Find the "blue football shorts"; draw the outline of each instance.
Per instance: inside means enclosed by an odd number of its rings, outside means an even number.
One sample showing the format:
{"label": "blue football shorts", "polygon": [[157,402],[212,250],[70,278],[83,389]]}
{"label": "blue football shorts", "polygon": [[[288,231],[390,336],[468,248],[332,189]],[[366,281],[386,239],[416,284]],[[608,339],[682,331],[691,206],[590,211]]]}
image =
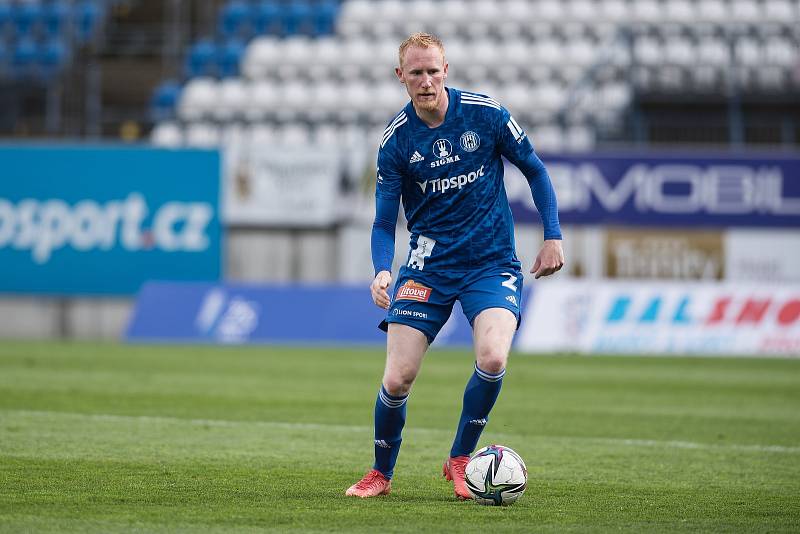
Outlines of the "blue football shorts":
{"label": "blue football shorts", "polygon": [[480,270],[464,272],[426,272],[403,266],[399,272],[399,276],[394,288],[392,301],[385,319],[379,326],[385,332],[388,328],[388,323],[397,323],[410,326],[424,333],[431,344],[450,316],[455,301],[459,300],[463,311],[471,326],[480,311],[490,308],[505,308],[514,313],[519,327],[523,279],[519,266],[511,263],[505,266],[501,265]]}

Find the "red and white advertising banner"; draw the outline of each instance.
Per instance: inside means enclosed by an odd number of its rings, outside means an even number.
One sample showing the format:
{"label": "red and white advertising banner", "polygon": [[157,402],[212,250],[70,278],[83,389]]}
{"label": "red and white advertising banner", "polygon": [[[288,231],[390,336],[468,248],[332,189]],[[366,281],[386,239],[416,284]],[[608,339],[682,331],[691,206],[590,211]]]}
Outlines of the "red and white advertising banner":
{"label": "red and white advertising banner", "polygon": [[535,284],[514,347],[523,352],[568,352],[618,354],[736,355],[800,357],[800,284],[765,285],[704,282],[622,282],[606,281],[550,281]]}

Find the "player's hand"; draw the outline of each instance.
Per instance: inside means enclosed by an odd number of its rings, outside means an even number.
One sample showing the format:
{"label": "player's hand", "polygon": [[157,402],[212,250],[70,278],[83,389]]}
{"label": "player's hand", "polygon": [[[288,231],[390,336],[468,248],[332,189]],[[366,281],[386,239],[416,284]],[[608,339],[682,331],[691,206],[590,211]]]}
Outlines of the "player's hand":
{"label": "player's hand", "polygon": [[371,295],[375,304],[382,309],[388,309],[390,304],[390,300],[387,289],[391,283],[392,279],[391,273],[388,271],[380,271],[376,276],[370,286]]}
{"label": "player's hand", "polygon": [[564,255],[562,247],[561,240],[545,240],[537,256],[534,264],[530,272],[534,274],[536,279],[541,277],[550,275],[560,270],[564,264]]}

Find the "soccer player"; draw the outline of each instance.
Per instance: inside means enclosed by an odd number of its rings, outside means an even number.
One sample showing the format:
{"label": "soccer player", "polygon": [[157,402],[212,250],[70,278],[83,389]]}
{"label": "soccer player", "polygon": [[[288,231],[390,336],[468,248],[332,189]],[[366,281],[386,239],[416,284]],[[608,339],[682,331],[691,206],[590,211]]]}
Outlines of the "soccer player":
{"label": "soccer player", "polygon": [[[376,305],[389,311],[380,328],[387,330],[387,359],[374,413],[374,468],[347,490],[345,494],[364,498],[389,494],[404,424],[408,396],[428,347],[449,317],[456,298],[472,326],[476,360],[473,373],[465,388],[462,410],[451,451],[443,466],[443,476],[453,481],[455,494],[459,499],[470,499],[464,477],[465,466],[476,445],[501,388],[513,336],[519,325],[523,278],[515,251],[512,215],[504,188],[502,155],[525,174],[544,226],[544,242],[531,270],[537,278],[557,272],[564,263],[556,199],[548,174],[524,131],[505,108],[491,97],[444,86],[448,71],[443,44],[436,36],[416,32],[401,44],[396,74],[412,100],[391,120],[380,142],[376,191],[376,213],[371,240],[375,277],[369,289]],[[397,211],[401,198],[411,234],[410,252],[389,298]]]}

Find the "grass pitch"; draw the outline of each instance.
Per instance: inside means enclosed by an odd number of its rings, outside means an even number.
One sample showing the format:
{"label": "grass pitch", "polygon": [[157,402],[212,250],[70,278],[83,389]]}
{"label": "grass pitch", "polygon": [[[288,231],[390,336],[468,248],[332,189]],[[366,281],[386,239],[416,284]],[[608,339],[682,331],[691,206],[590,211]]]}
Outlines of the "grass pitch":
{"label": "grass pitch", "polygon": [[409,401],[405,439],[396,470],[392,496],[362,501],[344,496],[344,490],[370,466],[372,454],[372,412],[383,365],[383,349],[234,348],[1,342],[0,347],[0,532],[509,532],[630,531],[800,532],[800,360],[512,356],[503,390],[479,446],[500,442],[520,452],[529,467],[529,490],[513,507],[496,508],[456,501],[440,470],[452,440],[464,385],[472,370],[472,356],[466,351],[433,351],[428,355]]}

